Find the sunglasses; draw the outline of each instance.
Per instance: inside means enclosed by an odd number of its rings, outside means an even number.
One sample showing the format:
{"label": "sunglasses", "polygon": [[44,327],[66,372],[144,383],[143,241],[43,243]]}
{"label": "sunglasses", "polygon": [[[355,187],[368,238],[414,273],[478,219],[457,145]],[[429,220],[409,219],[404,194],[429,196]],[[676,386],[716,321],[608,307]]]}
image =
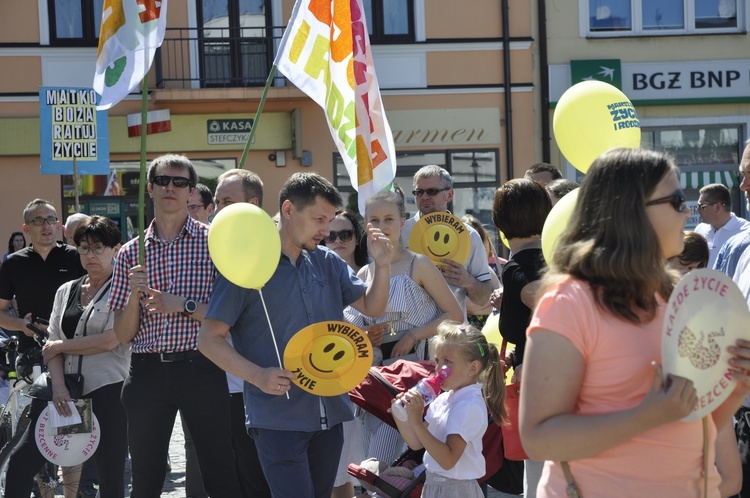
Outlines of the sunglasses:
{"label": "sunglasses", "polygon": [[671,195],[651,200],[645,203],[645,206],[648,206],[668,203],[679,213],[683,213],[687,207],[686,205],[684,192],[681,190],[677,190]]}
{"label": "sunglasses", "polygon": [[41,226],[45,224],[45,223],[49,225],[54,225],[58,222],[58,218],[53,216],[45,217],[37,217],[30,219],[28,223],[37,226]]}
{"label": "sunglasses", "polygon": [[167,187],[171,181],[175,188],[185,188],[192,185],[188,178],[177,176],[159,175],[154,177],[152,183],[159,186],[163,187]]}
{"label": "sunglasses", "polygon": [[350,229],[344,229],[346,230],[334,231],[330,231],[329,235],[324,238],[325,242],[328,244],[334,243],[337,238],[342,242],[346,243],[352,240],[354,235],[354,231]]}
{"label": "sunglasses", "polygon": [[421,197],[425,194],[431,197],[436,196],[438,193],[449,190],[449,188],[444,188],[440,189],[425,189],[427,190],[417,189],[412,191],[412,194],[417,197]]}

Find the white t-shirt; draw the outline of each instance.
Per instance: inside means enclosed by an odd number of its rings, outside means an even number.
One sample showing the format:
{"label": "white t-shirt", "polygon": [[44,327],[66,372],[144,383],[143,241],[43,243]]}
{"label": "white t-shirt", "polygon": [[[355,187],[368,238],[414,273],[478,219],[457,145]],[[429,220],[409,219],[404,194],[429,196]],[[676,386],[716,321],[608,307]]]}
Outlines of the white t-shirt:
{"label": "white t-shirt", "polygon": [[707,268],[713,268],[719,252],[726,241],[734,235],[746,230],[750,229],[750,222],[742,218],[738,218],[734,213],[730,213],[731,217],[725,225],[716,230],[708,223],[701,223],[697,225],[694,231],[707,239],[709,251],[709,260]]}
{"label": "white t-shirt", "polygon": [[[490,280],[492,271],[489,264],[487,255],[479,233],[471,227],[467,225],[466,227],[470,233],[471,248],[469,256],[464,266],[471,275],[475,277],[478,281],[483,282]],[[409,237],[414,226],[420,218],[420,212],[417,212],[414,216],[405,221],[401,234],[401,240],[405,248],[409,250]],[[465,301],[467,294],[466,288],[453,285],[449,283],[449,287],[453,293],[461,307],[465,322],[467,317]]]}
{"label": "white t-shirt", "polygon": [[426,452],[423,459],[427,470],[431,472],[448,478],[465,480],[482,478],[486,474],[485,460],[482,454],[482,438],[488,426],[488,412],[482,395],[481,384],[476,383],[454,391],[444,392],[429,405],[425,419],[428,423],[428,431],[439,440],[445,442],[449,434],[458,434],[467,444],[465,450],[454,467],[448,471],[444,469]]}

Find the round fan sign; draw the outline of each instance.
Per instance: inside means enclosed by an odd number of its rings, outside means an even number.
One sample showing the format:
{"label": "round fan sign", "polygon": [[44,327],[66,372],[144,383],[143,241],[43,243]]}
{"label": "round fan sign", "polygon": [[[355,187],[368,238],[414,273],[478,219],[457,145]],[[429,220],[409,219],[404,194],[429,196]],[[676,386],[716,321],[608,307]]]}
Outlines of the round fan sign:
{"label": "round fan sign", "polygon": [[409,249],[415,252],[424,254],[436,264],[442,264],[442,259],[449,259],[461,264],[465,264],[469,256],[471,248],[471,243],[469,231],[461,219],[448,212],[435,212],[422,216],[412,229],[409,240]]}
{"label": "round fan sign", "polygon": [[372,364],[373,350],[371,343],[365,332],[355,326],[345,322],[335,321],[326,321],[309,325],[295,334],[286,346],[284,353],[284,368],[294,373],[297,377],[292,381],[300,388],[312,394],[323,396],[336,396],[347,392],[355,387],[366,377]]}
{"label": "round fan sign", "polygon": [[98,447],[100,440],[100,431],[98,419],[92,412],[91,432],[67,434],[58,434],[58,428],[51,426],[49,406],[44,408],[36,424],[35,437],[37,446],[42,455],[49,461],[60,466],[72,466],[81,464],[92,456]]}
{"label": "round fan sign", "polygon": [[728,363],[730,356],[727,350],[729,345],[734,345],[737,339],[746,336],[745,329],[749,313],[746,301],[736,284],[726,275],[718,271],[700,268],[685,275],[672,292],[667,307],[662,333],[662,363],[664,375],[671,374],[692,380],[698,396],[698,401],[692,413],[682,420],[686,422],[707,416],[724,402],[736,387],[736,381],[732,378]]}

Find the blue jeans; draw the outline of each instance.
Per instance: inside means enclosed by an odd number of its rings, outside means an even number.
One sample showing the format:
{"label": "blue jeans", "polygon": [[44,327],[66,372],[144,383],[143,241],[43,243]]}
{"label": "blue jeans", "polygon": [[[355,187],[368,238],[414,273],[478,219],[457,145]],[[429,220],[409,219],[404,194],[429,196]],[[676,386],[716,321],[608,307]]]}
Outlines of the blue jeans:
{"label": "blue jeans", "polygon": [[313,432],[285,431],[251,428],[250,433],[255,441],[262,466],[274,498],[330,498],[332,492],[343,443],[343,431],[342,424],[338,424],[330,429]]}
{"label": "blue jeans", "polygon": [[225,497],[235,498],[241,495],[234,463],[230,432],[229,395],[225,372],[202,355],[180,361],[161,362],[158,354],[134,354],[131,360],[131,368],[122,390],[122,403],[126,410],[128,419],[128,435],[132,464],[132,489],[131,498],[148,498],[160,496],[165,476],[168,449],[177,411],[181,413],[193,439],[206,492],[213,498]]}

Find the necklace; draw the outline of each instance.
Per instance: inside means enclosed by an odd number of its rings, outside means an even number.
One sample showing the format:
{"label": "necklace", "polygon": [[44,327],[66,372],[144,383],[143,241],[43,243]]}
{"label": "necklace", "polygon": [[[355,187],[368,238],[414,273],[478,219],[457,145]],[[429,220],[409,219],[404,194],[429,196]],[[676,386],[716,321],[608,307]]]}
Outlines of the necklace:
{"label": "necklace", "polygon": [[101,287],[100,285],[92,291],[92,285],[89,278],[87,277],[86,281],[81,287],[83,300],[82,298],[82,305],[86,306],[87,304],[91,302],[93,298]]}

